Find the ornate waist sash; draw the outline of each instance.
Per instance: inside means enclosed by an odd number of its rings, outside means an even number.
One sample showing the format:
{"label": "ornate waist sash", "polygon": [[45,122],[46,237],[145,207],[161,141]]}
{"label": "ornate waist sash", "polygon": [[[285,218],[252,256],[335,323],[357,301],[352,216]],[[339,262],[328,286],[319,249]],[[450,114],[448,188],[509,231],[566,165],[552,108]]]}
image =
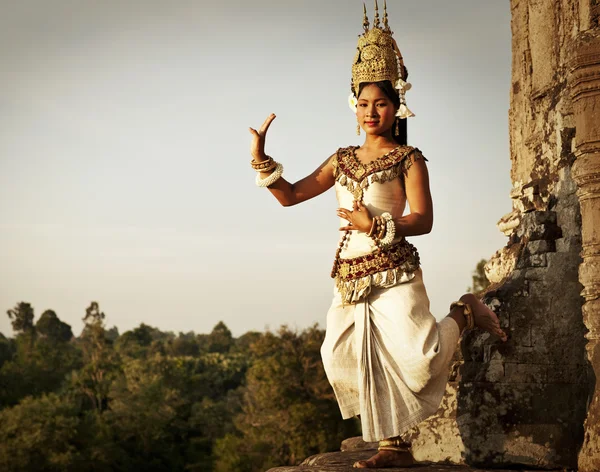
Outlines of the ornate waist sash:
{"label": "ornate waist sash", "polygon": [[335,275],[336,285],[342,296],[343,303],[353,303],[368,295],[372,286],[383,287],[388,287],[411,280],[414,276],[414,272],[420,267],[420,261],[417,249],[403,238],[402,240],[388,247],[366,255],[347,259],[340,258],[337,265],[337,271]]}

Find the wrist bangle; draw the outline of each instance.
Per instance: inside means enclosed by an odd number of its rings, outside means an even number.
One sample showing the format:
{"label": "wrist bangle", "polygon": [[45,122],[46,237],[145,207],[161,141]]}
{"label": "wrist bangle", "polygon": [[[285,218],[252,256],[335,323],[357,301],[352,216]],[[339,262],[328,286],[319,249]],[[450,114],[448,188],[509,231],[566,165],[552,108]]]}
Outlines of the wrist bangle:
{"label": "wrist bangle", "polygon": [[372,220],[372,224],[370,229],[368,233],[366,234],[370,237],[372,237],[377,228],[377,217],[373,217]]}
{"label": "wrist bangle", "polygon": [[271,160],[268,166],[266,166],[263,168],[253,168],[258,172],[270,172],[276,168],[277,166],[277,162],[273,160]]}
{"label": "wrist bangle", "polygon": [[271,185],[281,177],[283,173],[283,165],[278,162],[275,169],[270,175],[263,179],[261,179],[260,174],[257,173],[255,181],[257,186],[262,187],[268,187]]}
{"label": "wrist bangle", "polygon": [[391,244],[394,239],[396,230],[395,229],[395,224],[390,213],[382,213],[382,217],[385,221],[385,236],[380,241],[381,246],[387,246]]}
{"label": "wrist bangle", "polygon": [[261,171],[271,166],[274,162],[274,160],[269,156],[267,156],[267,159],[259,162],[253,159],[249,162],[254,170]]}
{"label": "wrist bangle", "polygon": [[376,236],[376,239],[381,240],[384,236],[387,228],[386,227],[385,221],[380,215],[379,220],[379,227],[378,232]]}

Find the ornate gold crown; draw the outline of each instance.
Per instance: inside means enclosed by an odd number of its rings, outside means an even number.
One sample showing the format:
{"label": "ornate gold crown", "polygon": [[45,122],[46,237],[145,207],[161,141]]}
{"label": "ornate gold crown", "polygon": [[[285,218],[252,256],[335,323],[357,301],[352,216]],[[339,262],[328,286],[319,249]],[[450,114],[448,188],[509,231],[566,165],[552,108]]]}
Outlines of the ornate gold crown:
{"label": "ornate gold crown", "polygon": [[349,98],[351,108],[355,110],[356,100],[358,96],[360,83],[375,82],[389,80],[394,88],[398,89],[400,100],[400,108],[397,114],[400,118],[407,118],[415,115],[406,107],[405,92],[411,88],[411,84],[406,82],[408,72],[404,64],[402,56],[388,23],[387,6],[384,0],[383,27],[380,23],[377,0],[375,0],[375,15],[373,21],[373,26],[370,30],[365,4],[363,4],[364,17],[363,22],[364,33],[359,37],[356,54],[353,61],[352,72],[352,85],[353,93]]}
{"label": "ornate gold crown", "polygon": [[394,87],[400,78],[406,80],[408,74],[403,62],[402,56],[396,42],[392,37],[393,33],[389,27],[386,2],[384,0],[383,28],[380,23],[377,0],[375,0],[375,14],[373,22],[373,28],[369,29],[369,22],[364,4],[364,13],[363,27],[365,32],[359,37],[356,54],[353,61],[352,72],[352,82],[354,94],[358,97],[359,85],[364,82],[375,82],[389,80]]}

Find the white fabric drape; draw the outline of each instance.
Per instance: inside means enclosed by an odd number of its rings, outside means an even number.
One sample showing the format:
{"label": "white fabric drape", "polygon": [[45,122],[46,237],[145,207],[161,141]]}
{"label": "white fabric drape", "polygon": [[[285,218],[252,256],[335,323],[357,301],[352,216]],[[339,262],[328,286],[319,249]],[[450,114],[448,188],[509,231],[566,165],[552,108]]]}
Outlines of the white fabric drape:
{"label": "white fabric drape", "polygon": [[457,323],[449,317],[437,322],[429,310],[429,301],[423,281],[421,268],[412,280],[388,288],[374,287],[368,297],[354,304],[343,306],[339,292],[334,289],[334,298],[327,315],[326,335],[321,351],[326,373],[335,393],[344,419],[360,415],[364,441],[375,441],[400,435],[436,412],[443,396],[449,373],[449,365],[455,351],[460,334]]}

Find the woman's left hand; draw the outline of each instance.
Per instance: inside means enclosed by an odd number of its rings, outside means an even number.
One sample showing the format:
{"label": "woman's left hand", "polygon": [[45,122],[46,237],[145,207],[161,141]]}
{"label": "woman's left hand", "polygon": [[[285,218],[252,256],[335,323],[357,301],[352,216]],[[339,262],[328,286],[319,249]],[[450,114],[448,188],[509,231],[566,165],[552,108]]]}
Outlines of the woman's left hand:
{"label": "woman's left hand", "polygon": [[373,221],[369,211],[362,202],[354,201],[353,210],[349,210],[344,208],[337,208],[337,215],[341,218],[348,220],[349,224],[340,228],[340,231],[349,230],[356,230],[364,232],[369,232],[372,226]]}

